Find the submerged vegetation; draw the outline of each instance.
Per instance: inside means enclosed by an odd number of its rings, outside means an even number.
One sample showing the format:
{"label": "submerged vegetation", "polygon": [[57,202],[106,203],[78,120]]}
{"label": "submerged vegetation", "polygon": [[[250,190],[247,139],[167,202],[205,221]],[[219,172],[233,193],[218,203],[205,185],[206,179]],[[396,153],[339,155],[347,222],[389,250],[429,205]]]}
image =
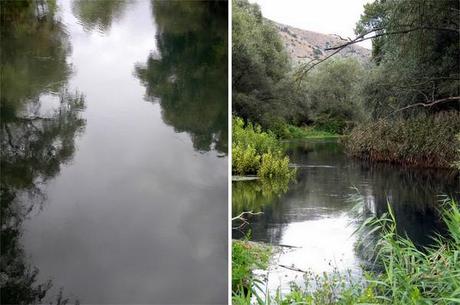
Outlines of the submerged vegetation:
{"label": "submerged vegetation", "polygon": [[[368,242],[371,235],[375,263],[380,271],[369,271],[363,280],[354,279],[348,274],[343,274],[335,272],[321,276],[307,277],[306,288],[293,286],[291,292],[285,295],[280,294],[270,295],[264,292],[263,285],[258,279],[255,286],[260,288],[246,291],[244,295],[242,291],[233,286],[233,304],[250,304],[251,297],[247,295],[256,294],[255,298],[259,304],[328,304],[332,305],[359,304],[386,304],[390,305],[423,304],[460,304],[460,209],[458,203],[453,200],[445,200],[441,212],[447,232],[445,237],[435,236],[431,246],[420,249],[409,239],[398,234],[395,218],[391,210],[380,217],[373,217],[365,219],[357,232],[359,243]],[[253,266],[253,268],[264,268],[264,266],[253,265],[255,254],[250,251],[242,252],[243,247],[234,245],[233,249],[232,262],[240,266]],[[241,271],[250,272],[252,268],[246,268]],[[243,276],[239,273],[239,278],[249,278]],[[247,262],[241,261],[248,258]]]}

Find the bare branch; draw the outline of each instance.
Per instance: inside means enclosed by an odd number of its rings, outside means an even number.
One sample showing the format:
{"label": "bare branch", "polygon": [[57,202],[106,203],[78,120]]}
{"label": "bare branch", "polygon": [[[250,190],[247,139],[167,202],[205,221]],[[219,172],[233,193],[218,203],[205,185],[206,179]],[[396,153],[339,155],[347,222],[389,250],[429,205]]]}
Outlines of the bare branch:
{"label": "bare branch", "polygon": [[424,107],[431,107],[435,105],[440,103],[447,102],[455,100],[460,100],[460,96],[455,96],[457,97],[449,97],[432,101],[429,103],[417,103],[406,106],[395,111],[390,114],[391,115],[392,115],[398,112],[412,108],[421,106]]}
{"label": "bare branch", "polygon": [[[359,35],[353,39],[350,39],[345,43],[338,46],[326,48],[323,50],[328,51],[335,51],[324,58],[314,63],[311,61],[300,68],[299,75],[296,79],[298,81],[302,79],[303,75],[310,71],[316,66],[325,61],[345,48],[351,45],[362,42],[367,40],[389,35],[396,35],[405,34],[416,31],[422,30],[426,30],[449,31],[460,32],[459,29],[422,26],[422,27],[411,28],[398,31],[388,32],[384,32],[376,33],[384,29],[382,28],[374,28],[367,32],[363,33]],[[377,34],[371,36],[365,37],[372,33],[375,33]],[[343,38],[339,36],[343,41]]]}
{"label": "bare branch", "polygon": [[344,44],[335,47],[325,48],[325,51],[335,50],[344,48],[350,45],[358,43],[363,41],[380,37],[390,35],[394,35],[405,34],[416,31],[423,30],[427,30],[448,31],[452,31],[459,32],[459,29],[447,28],[443,28],[433,27],[421,26],[423,27],[412,28],[398,31],[388,32],[384,32],[376,34],[372,36],[364,37],[368,34],[377,32],[382,30],[382,28],[377,28],[370,31],[362,34]]}
{"label": "bare branch", "polygon": [[232,221],[239,220],[245,220],[244,215],[256,215],[263,214],[263,212],[257,212],[255,213],[251,211],[245,211],[247,212],[243,212],[237,216],[232,218]]}

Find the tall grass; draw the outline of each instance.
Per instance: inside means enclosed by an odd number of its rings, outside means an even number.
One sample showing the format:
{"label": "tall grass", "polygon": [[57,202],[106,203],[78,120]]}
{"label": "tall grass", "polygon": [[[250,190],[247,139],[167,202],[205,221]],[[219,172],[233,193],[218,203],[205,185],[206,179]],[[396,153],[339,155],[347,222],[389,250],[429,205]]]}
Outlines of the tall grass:
{"label": "tall grass", "polygon": [[384,161],[415,166],[448,168],[451,167],[454,161],[458,160],[457,142],[455,138],[460,129],[460,112],[456,111],[444,112],[429,116],[420,116],[416,118],[391,120],[383,119],[360,125],[354,128],[346,139],[344,139],[345,146],[348,153],[354,156],[375,161]]}
{"label": "tall grass", "polygon": [[283,304],[337,305],[366,304],[399,305],[441,305],[460,304],[460,210],[457,201],[446,199],[440,211],[447,231],[446,236],[434,236],[432,245],[421,249],[415,246],[413,242],[406,237],[397,234],[397,226],[392,210],[378,218],[372,217],[365,220],[357,231],[360,243],[367,241],[370,236],[375,235],[373,248],[375,263],[380,267],[378,272],[369,272],[362,281],[356,281],[345,275],[336,274],[332,276],[323,276],[318,282],[315,291],[294,287],[288,295],[280,296],[258,295],[258,304]]}
{"label": "tall grass", "polygon": [[232,296],[233,304],[250,304],[251,297],[261,295],[258,291],[261,281],[252,276],[255,269],[267,269],[271,253],[271,248],[267,245],[252,242],[245,240],[234,240],[232,243]]}

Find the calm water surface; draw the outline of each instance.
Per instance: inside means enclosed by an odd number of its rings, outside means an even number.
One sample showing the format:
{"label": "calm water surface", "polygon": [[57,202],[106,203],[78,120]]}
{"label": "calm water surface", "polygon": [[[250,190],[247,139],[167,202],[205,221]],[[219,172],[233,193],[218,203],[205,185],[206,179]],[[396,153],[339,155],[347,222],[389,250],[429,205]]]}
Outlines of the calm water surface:
{"label": "calm water surface", "polygon": [[227,302],[227,208],[227,2],[167,1],[59,1],[56,9],[39,3],[25,8],[11,4],[2,24],[2,246],[1,282],[3,303],[21,300],[26,303],[36,302],[46,292],[43,302],[55,302],[59,290],[73,302],[100,304],[149,304],[158,303],[215,304]]}
{"label": "calm water surface", "polygon": [[[334,140],[320,141],[313,141],[288,143],[287,147],[291,160],[298,169],[296,182],[285,186],[254,181],[246,182],[233,182],[233,197],[234,215],[243,210],[263,211],[262,215],[251,218],[250,232],[253,240],[296,247],[292,248],[282,247],[282,251],[276,254],[268,271],[269,288],[274,289],[280,288],[285,292],[289,290],[289,282],[293,281],[300,285],[304,283],[303,273],[289,270],[293,268],[318,274],[335,270],[342,272],[350,271],[355,275],[359,276],[365,257],[356,251],[353,233],[359,223],[355,212],[356,203],[349,200],[350,195],[356,194],[356,187],[364,200],[364,207],[367,212],[380,215],[387,210],[387,201],[394,209],[400,231],[412,238],[418,245],[428,245],[431,241],[430,236],[443,230],[435,207],[439,206],[440,195],[447,194],[459,198],[460,194],[459,176],[450,172],[422,169],[407,169],[386,164],[373,164],[349,158],[344,154],[342,146]],[[234,232],[236,237],[241,236],[241,232]]]}

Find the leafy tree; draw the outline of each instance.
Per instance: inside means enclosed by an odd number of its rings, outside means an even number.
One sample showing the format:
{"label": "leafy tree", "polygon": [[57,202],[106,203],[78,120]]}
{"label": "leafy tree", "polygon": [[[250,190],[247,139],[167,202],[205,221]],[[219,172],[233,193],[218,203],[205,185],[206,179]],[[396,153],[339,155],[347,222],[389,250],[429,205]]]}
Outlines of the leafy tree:
{"label": "leafy tree", "polygon": [[319,66],[308,74],[304,81],[311,103],[312,119],[318,127],[331,132],[342,133],[346,127],[350,127],[353,123],[362,119],[364,115],[363,107],[360,94],[360,84],[363,80],[366,74],[364,68],[357,60],[351,59],[338,59],[336,60],[331,60]]}
{"label": "leafy tree", "polygon": [[275,121],[287,121],[304,122],[308,120],[308,109],[303,88],[296,85],[291,74],[291,64],[283,44],[275,27],[267,20],[262,17],[259,7],[244,0],[233,1],[232,22],[233,26],[232,47],[232,67],[233,109],[236,114],[246,119],[260,124],[266,128],[270,128]]}
{"label": "leafy tree", "polygon": [[460,63],[459,21],[460,3],[456,0],[422,0],[418,1],[410,0],[377,0],[372,3],[366,4],[364,12],[356,27],[356,32],[362,39],[373,38],[373,57],[377,66],[372,72],[371,76],[364,85],[364,97],[373,116],[380,117],[397,114],[406,117],[423,112],[431,113],[453,109],[459,110],[460,88]]}

